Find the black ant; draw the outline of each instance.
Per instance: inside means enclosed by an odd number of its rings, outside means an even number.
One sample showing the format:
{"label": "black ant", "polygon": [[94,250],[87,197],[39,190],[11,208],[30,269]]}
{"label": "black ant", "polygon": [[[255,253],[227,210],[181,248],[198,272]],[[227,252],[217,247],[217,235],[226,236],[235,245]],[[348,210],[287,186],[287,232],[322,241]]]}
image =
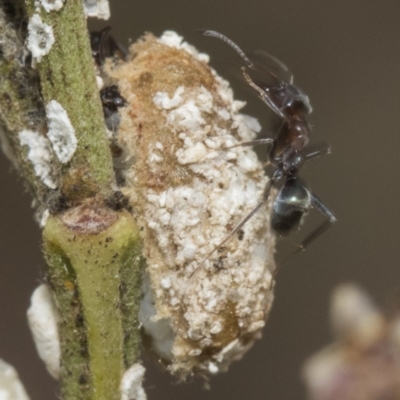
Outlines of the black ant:
{"label": "black ant", "polygon": [[[242,143],[231,147],[270,144],[271,148],[268,155],[269,162],[274,168],[274,172],[265,189],[261,200],[251,212],[235,227],[221,243],[207,255],[207,258],[229,240],[231,236],[238,232],[249,219],[267,202],[272,187],[277,187],[279,191],[273,202],[271,216],[271,228],[278,236],[286,236],[301,224],[304,215],[313,207],[320,211],[327,219],[307,236],[298,247],[286,260],[304,249],[313,241],[327,230],[337,219],[316,195],[310,192],[298,176],[300,169],[305,161],[331,152],[329,147],[311,152],[305,152],[309,139],[311,129],[307,121],[307,115],[311,113],[312,109],[307,95],[293,84],[293,77],[284,64],[270,55],[264,54],[271,65],[277,69],[283,71],[285,78],[280,78],[271,69],[257,62],[251,61],[243,51],[231,40],[219,32],[208,30],[202,34],[220,39],[235,50],[244,61],[246,65],[241,68],[245,79],[250,86],[258,92],[260,97],[268,107],[282,119],[282,124],[274,138],[260,139]],[[264,78],[272,78],[272,83],[268,84],[261,80],[253,80],[248,73],[248,69],[264,74]]]}
{"label": "black ant", "polygon": [[[104,65],[106,58],[115,57],[125,60],[128,54],[127,50],[110,35],[111,27],[107,26],[101,30],[90,32],[90,42],[93,60],[99,69]],[[118,128],[120,120],[118,112],[119,108],[126,106],[127,102],[121,95],[118,86],[114,84],[100,89],[100,96],[107,128],[115,132]]]}
{"label": "black ant", "polygon": [[119,118],[118,109],[127,105],[125,98],[120,94],[118,86],[113,84],[104,88],[100,90],[100,97],[102,104],[103,108],[103,112],[105,119],[107,127],[111,130],[116,130],[119,124]]}

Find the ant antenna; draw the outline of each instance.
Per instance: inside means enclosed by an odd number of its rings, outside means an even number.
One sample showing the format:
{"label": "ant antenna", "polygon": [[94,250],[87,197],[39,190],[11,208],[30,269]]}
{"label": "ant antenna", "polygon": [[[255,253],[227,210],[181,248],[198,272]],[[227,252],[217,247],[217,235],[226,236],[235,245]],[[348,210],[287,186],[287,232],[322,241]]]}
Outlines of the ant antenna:
{"label": "ant antenna", "polygon": [[233,48],[246,63],[249,67],[254,67],[254,65],[238,45],[224,35],[218,32],[211,30],[207,30],[202,33],[206,36],[210,36],[218,38],[226,43]]}
{"label": "ant antenna", "polygon": [[[267,92],[254,82],[246,71],[246,67],[242,67],[241,69],[244,77],[247,83],[254,89],[259,93],[261,99],[278,115],[283,119],[287,119],[283,113],[269,97],[268,98]],[[223,41],[233,48],[245,62],[250,69],[256,69],[256,66],[250,60],[237,44],[228,38],[224,35],[216,31],[211,30],[207,30],[202,33],[207,36],[215,37]],[[287,67],[283,63],[271,56],[273,60],[279,65],[286,71],[288,71]],[[276,80],[277,84],[279,81],[278,77],[270,71],[267,72]],[[291,76],[290,81],[292,82],[293,78]]]}
{"label": "ant antenna", "polygon": [[[284,120],[287,120],[287,118],[284,114],[281,109],[279,109],[275,103],[268,97],[268,92],[256,84],[251,78],[247,72],[245,67],[242,67],[241,69],[244,77],[247,83],[254,89],[259,93],[261,100],[265,102],[270,109],[272,110],[279,116]],[[273,77],[277,80],[277,78],[274,74],[270,73]]]}

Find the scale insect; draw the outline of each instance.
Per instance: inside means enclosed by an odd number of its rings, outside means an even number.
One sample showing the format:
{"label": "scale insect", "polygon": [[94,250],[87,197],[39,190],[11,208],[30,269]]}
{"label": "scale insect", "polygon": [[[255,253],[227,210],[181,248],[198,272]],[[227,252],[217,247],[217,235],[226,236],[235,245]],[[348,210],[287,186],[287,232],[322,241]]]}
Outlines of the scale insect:
{"label": "scale insect", "polygon": [[[206,36],[215,37],[225,42],[237,52],[245,64],[241,69],[244,77],[249,86],[258,92],[260,98],[282,121],[281,126],[273,138],[260,139],[242,143],[231,147],[261,145],[269,145],[268,159],[274,170],[272,177],[267,184],[262,197],[259,202],[249,214],[243,218],[219,244],[206,256],[205,261],[243,227],[246,223],[268,201],[272,187],[276,188],[278,192],[272,204],[271,219],[271,228],[279,236],[286,236],[299,227],[304,216],[311,208],[315,208],[325,216],[325,221],[308,234],[295,251],[291,253],[285,261],[304,249],[336,222],[336,218],[318,197],[308,189],[306,185],[299,177],[299,173],[305,161],[330,153],[330,147],[321,148],[315,151],[307,151],[311,130],[307,118],[312,109],[307,95],[293,84],[293,76],[288,69],[281,61],[266,53],[258,52],[264,59],[265,63],[250,59],[241,49],[238,45],[221,33],[211,30],[207,30],[202,32]],[[260,75],[261,79],[251,78],[250,71]],[[282,262],[274,272],[276,273]]]}

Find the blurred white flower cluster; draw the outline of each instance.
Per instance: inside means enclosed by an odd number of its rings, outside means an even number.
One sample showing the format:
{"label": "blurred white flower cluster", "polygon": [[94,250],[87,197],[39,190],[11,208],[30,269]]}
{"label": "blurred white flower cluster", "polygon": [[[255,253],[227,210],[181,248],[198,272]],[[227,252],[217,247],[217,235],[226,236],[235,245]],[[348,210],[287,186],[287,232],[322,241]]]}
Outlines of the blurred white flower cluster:
{"label": "blurred white flower cluster", "polygon": [[335,335],[335,343],[322,350],[307,361],[304,367],[304,376],[309,392],[309,399],[316,400],[367,400],[400,399],[400,316],[396,315],[390,319],[386,317],[360,288],[354,285],[347,284],[339,287],[333,294],[331,309],[331,321]]}

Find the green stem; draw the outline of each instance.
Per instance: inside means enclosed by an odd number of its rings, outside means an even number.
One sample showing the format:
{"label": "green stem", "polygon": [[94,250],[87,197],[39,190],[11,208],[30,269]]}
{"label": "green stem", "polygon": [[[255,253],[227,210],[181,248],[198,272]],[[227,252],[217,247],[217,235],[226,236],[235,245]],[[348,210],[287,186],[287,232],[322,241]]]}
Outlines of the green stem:
{"label": "green stem", "polygon": [[[24,129],[34,129],[46,135],[44,107],[52,100],[57,101],[66,112],[75,132],[78,142],[77,148],[71,160],[64,165],[52,160],[52,166],[58,170],[60,181],[55,196],[65,200],[69,210],[59,211],[64,207],[52,207],[52,213],[59,212],[48,219],[43,232],[43,246],[47,265],[48,281],[55,295],[59,316],[59,334],[61,345],[61,391],[63,400],[120,400],[119,388],[124,371],[138,360],[140,342],[138,325],[138,309],[140,301],[141,272],[144,262],[141,253],[141,245],[135,221],[127,211],[113,211],[105,204],[112,204],[112,187],[115,182],[111,154],[108,143],[82,4],[82,0],[65,0],[61,10],[46,12],[37,0],[25,0],[28,22],[35,13],[53,30],[55,41],[50,50],[36,65],[38,73],[30,68],[18,68],[21,60],[12,52],[0,54],[0,72],[8,79],[0,80],[0,119],[13,145],[24,176],[31,182],[42,205],[49,206],[49,196],[53,194],[39,182],[18,139],[18,132]],[[4,0],[0,1],[0,39],[9,38],[8,43],[15,43],[22,55],[23,46],[5,12]],[[36,89],[26,96],[21,94],[21,88],[39,88],[40,77],[41,96]],[[36,118],[31,118],[31,110],[36,110]]]}
{"label": "green stem", "polygon": [[[141,273],[143,261],[140,255],[140,241],[137,228],[132,216],[127,212],[117,213],[110,210],[84,206],[68,212],[61,217],[51,217],[44,230],[44,249],[47,260],[51,286],[55,293],[61,319],[60,326],[62,371],[61,375],[63,400],[116,400],[120,398],[119,387],[124,370],[137,360],[139,343],[137,314],[139,301]],[[69,220],[71,215],[85,221],[93,217],[93,212],[103,221],[109,221],[109,226],[101,227],[100,231],[82,231],[81,226]],[[131,292],[127,294],[122,288],[127,279],[132,284]]]}
{"label": "green stem", "polygon": [[41,81],[42,93],[45,105],[54,99],[65,109],[71,122],[78,140],[78,146],[70,162],[64,166],[63,192],[70,200],[78,200],[94,196],[100,193],[106,195],[111,191],[110,187],[114,180],[111,155],[109,148],[99,94],[97,86],[82,0],[67,0],[59,11],[46,12],[42,7],[36,8],[34,0],[26,0],[29,19],[34,14],[39,14],[44,23],[51,26],[54,34],[55,41],[50,50],[37,65]]}

